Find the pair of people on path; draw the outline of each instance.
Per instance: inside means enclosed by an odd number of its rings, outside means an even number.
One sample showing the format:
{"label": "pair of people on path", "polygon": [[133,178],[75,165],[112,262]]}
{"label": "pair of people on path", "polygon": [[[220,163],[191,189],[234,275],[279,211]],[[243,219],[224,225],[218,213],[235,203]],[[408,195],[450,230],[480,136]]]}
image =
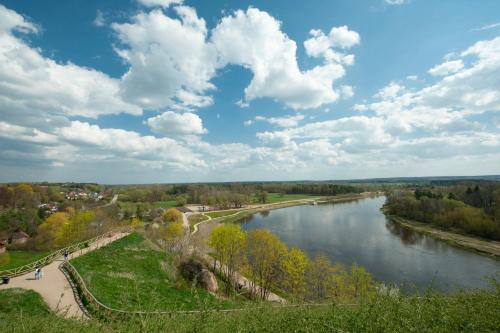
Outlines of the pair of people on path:
{"label": "pair of people on path", "polygon": [[43,276],[43,273],[41,268],[39,267],[37,267],[35,271],[35,278],[36,280],[40,280]]}

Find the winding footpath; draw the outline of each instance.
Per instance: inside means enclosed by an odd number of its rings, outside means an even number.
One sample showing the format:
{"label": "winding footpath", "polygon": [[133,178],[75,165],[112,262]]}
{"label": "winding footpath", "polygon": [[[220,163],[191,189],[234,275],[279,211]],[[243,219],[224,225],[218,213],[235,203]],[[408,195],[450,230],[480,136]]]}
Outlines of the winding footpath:
{"label": "winding footpath", "polygon": [[[43,278],[39,280],[34,279],[34,271],[11,279],[9,284],[0,284],[0,290],[15,288],[19,288],[32,290],[40,294],[48,306],[55,312],[66,317],[86,318],[83,312],[80,308],[78,304],[70,284],[66,277],[59,268],[64,259],[61,257],[48,265],[42,268]],[[104,246],[129,234],[127,233],[117,233],[110,237],[102,239],[93,243],[87,248],[75,252],[70,255],[70,260]]]}

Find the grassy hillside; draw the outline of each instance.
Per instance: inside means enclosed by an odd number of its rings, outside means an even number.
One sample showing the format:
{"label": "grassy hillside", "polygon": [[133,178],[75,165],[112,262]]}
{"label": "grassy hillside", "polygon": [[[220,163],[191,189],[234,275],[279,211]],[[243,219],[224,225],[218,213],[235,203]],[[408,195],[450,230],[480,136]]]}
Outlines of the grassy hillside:
{"label": "grassy hillside", "polygon": [[89,289],[102,303],[118,309],[135,310],[189,310],[207,307],[214,308],[226,308],[235,306],[234,302],[220,300],[213,296],[203,289],[192,287],[177,274],[173,262],[172,256],[165,252],[154,249],[151,244],[142,235],[134,233],[107,246],[71,261],[85,281]]}
{"label": "grassy hillside", "polygon": [[7,263],[0,263],[0,271],[14,268],[22,266],[33,262],[46,256],[51,253],[48,251],[42,251],[38,252],[30,251],[7,251],[8,255],[10,259]]}
{"label": "grassy hillside", "polygon": [[[397,297],[379,297],[369,302],[352,307],[331,306],[318,308],[298,308],[286,309],[263,307],[259,309],[227,314],[206,312],[192,315],[153,316],[140,319],[126,319],[118,321],[100,322],[94,319],[85,322],[61,318],[51,314],[40,316],[36,310],[41,312],[46,311],[43,304],[26,301],[33,298],[33,292],[25,291],[16,293],[15,299],[9,296],[10,291],[0,291],[0,323],[4,332],[98,332],[102,333],[109,332],[245,332],[497,332],[500,325],[500,288],[494,292],[472,292],[456,294],[452,297],[430,294],[423,298],[407,296]],[[6,302],[14,311],[5,312]]]}

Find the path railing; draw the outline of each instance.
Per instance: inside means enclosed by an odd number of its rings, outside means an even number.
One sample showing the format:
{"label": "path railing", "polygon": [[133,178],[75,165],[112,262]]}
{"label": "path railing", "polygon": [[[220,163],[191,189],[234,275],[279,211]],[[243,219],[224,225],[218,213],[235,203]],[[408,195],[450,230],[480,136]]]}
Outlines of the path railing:
{"label": "path railing", "polygon": [[[100,317],[109,319],[112,318],[121,318],[135,316],[164,315],[187,314],[197,314],[210,312],[221,313],[226,313],[237,312],[261,309],[263,307],[258,307],[254,306],[245,308],[221,309],[187,310],[148,311],[128,310],[116,309],[104,304],[97,299],[89,290],[83,279],[75,267],[68,261],[61,264],[61,268],[67,272],[75,286],[78,293],[75,297],[79,297],[86,309],[90,310],[90,314],[96,314]],[[338,303],[305,303],[303,304],[296,304],[280,305],[266,306],[272,308],[286,308],[309,307],[342,306],[355,306],[358,304]]]}
{"label": "path railing", "polygon": [[8,277],[13,278],[34,271],[38,267],[42,267],[47,265],[55,261],[58,257],[63,256],[66,251],[70,254],[82,249],[86,248],[92,244],[104,238],[111,237],[118,230],[113,230],[97,236],[93,238],[78,242],[57,250],[42,258],[30,263],[14,268],[6,270],[0,271],[0,277]]}

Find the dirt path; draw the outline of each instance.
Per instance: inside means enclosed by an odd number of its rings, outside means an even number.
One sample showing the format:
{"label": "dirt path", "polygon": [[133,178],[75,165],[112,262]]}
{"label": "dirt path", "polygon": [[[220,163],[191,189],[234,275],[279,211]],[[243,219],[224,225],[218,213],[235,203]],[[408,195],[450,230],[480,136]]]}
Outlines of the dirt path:
{"label": "dirt path", "polygon": [[[252,285],[249,279],[237,272],[236,273],[236,280],[239,285],[245,289],[250,290]],[[283,304],[287,303],[285,302],[287,301],[283,298],[274,293],[269,291],[267,297],[267,301],[277,302]],[[261,292],[261,287],[259,286],[255,286],[255,292],[258,294],[262,293]],[[216,269],[221,270],[221,265],[219,261],[215,262]],[[222,270],[227,270],[226,266],[222,264]],[[207,257],[208,260],[211,260],[213,258]]]}
{"label": "dirt path", "polygon": [[[9,284],[0,284],[0,290],[14,288],[30,289],[40,294],[46,303],[53,311],[66,317],[70,317],[85,318],[84,314],[79,307],[70,284],[66,277],[58,267],[64,259],[62,257],[42,268],[43,278],[39,280],[34,280],[34,271],[11,279]],[[73,253],[70,255],[70,259],[80,256],[97,249],[127,235],[129,233],[118,233],[111,237],[102,239],[90,245],[89,247]]]}

